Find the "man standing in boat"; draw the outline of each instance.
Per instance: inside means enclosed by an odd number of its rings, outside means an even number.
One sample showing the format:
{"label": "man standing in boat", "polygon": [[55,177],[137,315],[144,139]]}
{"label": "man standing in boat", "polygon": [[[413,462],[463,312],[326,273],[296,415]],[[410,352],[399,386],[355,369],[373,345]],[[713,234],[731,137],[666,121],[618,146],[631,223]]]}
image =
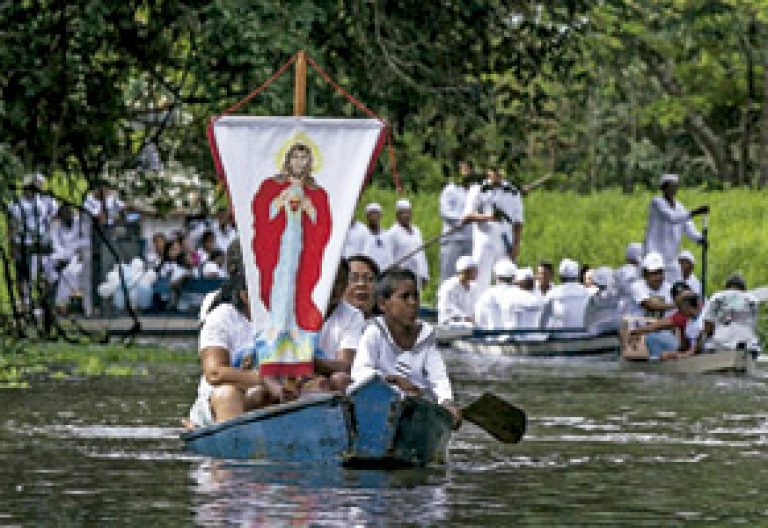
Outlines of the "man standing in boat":
{"label": "man standing in boat", "polygon": [[461,161],[459,165],[459,182],[450,181],[442,190],[439,201],[439,210],[443,223],[443,237],[440,244],[440,282],[444,282],[453,276],[457,261],[462,256],[471,254],[472,250],[471,226],[458,227],[463,220],[471,170],[467,161]]}
{"label": "man standing in boat", "polygon": [[691,240],[703,245],[707,244],[706,240],[696,228],[692,220],[695,216],[708,213],[710,208],[706,205],[700,206],[689,212],[680,202],[675,199],[678,190],[679,180],[678,174],[667,174],[661,175],[660,184],[662,195],[653,198],[650,205],[644,244],[644,255],[654,252],[658,253],[663,257],[665,269],[665,280],[672,282],[679,280],[681,276],[677,258],[683,232]]}
{"label": "man standing in boat", "polygon": [[472,185],[468,194],[464,214],[464,222],[473,224],[472,242],[473,246],[472,256],[478,266],[478,275],[477,282],[478,292],[482,293],[490,284],[492,271],[495,263],[505,257],[515,262],[519,253],[520,242],[523,220],[523,205],[519,189],[504,180],[499,170],[493,168],[486,170],[486,180],[481,184]]}

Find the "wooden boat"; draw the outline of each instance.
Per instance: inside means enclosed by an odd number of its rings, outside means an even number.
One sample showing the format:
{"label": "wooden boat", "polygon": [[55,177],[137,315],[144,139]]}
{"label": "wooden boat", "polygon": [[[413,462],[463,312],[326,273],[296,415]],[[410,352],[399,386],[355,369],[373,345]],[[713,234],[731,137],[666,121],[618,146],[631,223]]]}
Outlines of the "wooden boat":
{"label": "wooden boat", "polygon": [[622,370],[656,373],[697,374],[722,372],[743,373],[753,373],[756,367],[754,352],[744,349],[722,349],[709,351],[691,356],[661,361],[649,361],[649,355],[645,342],[645,335],[638,335],[630,336],[628,330],[631,325],[642,325],[646,321],[641,318],[625,318],[620,335],[621,347],[621,354],[620,363]]}
{"label": "wooden boat", "polygon": [[206,456],[236,459],[261,459],[270,461],[375,467],[424,466],[430,463],[444,461],[452,423],[451,415],[443,407],[419,397],[405,396],[377,375],[350,388],[347,396],[326,394],[250,412],[228,421],[180,434],[186,450]]}
{"label": "wooden boat", "polygon": [[459,337],[450,341],[450,346],[463,353],[511,356],[573,356],[611,354],[617,354],[619,350],[619,338],[616,334],[596,335],[590,335],[583,332],[576,332],[572,329],[545,330],[535,329],[515,329],[511,330],[488,331],[473,330],[470,336]]}
{"label": "wooden boat", "polygon": [[755,360],[751,351],[743,350],[718,350],[682,358],[651,362],[646,359],[632,359],[622,358],[620,363],[622,370],[653,373],[697,374],[730,372],[751,374],[755,369]]}

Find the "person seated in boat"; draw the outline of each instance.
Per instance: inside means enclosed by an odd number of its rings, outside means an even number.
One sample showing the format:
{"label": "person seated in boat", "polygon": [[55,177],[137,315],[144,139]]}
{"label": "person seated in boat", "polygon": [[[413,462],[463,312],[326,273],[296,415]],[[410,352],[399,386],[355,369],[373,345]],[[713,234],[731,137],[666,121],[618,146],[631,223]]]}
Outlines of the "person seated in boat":
{"label": "person seated in boat", "polygon": [[437,298],[438,324],[450,326],[471,326],[474,322],[474,305],[476,298],[476,287],[474,282],[477,277],[477,265],[470,256],[465,255],[458,258],[455,265],[456,274],[443,282],[438,289]]}
{"label": "person seated in boat", "polygon": [[703,316],[705,341],[704,350],[733,349],[744,349],[759,352],[760,346],[757,331],[758,300],[746,290],[746,283],[742,275],[734,274],[727,278],[725,285],[726,289],[712,295],[704,310]]}
{"label": "person seated in boat", "polygon": [[701,283],[694,273],[695,259],[692,253],[688,250],[683,250],[678,256],[678,262],[681,273],[682,279],[684,281],[689,285],[693,292],[700,296],[702,293]]}
{"label": "person seated in boat", "polygon": [[198,388],[197,398],[189,412],[189,420],[184,422],[187,428],[202,427],[228,420],[248,411],[265,406],[273,402],[294,399],[298,396],[290,387],[284,387],[279,381],[261,377],[257,370],[252,369],[254,358],[254,335],[265,328],[266,321],[250,321],[247,286],[244,272],[241,268],[230,276],[217,295],[204,319],[199,338],[199,349],[202,374]]}
{"label": "person seated in boat", "polygon": [[342,391],[351,383],[350,371],[365,322],[362,312],[344,300],[344,293],[348,285],[349,273],[349,263],[342,257],[332,289],[326,318],[318,336],[318,349],[315,355],[315,371],[320,375],[326,376],[330,382],[330,389]]}
{"label": "person seated in boat", "polygon": [[495,284],[487,288],[478,299],[475,305],[475,322],[478,327],[484,329],[495,329],[514,328],[517,320],[510,308],[509,301],[518,288],[514,283],[517,267],[510,259],[505,258],[496,262],[493,269],[493,274],[495,278]]}
{"label": "person seated in boat", "polygon": [[355,382],[365,380],[373,374],[378,374],[407,394],[416,395],[435,400],[452,414],[456,428],[461,424],[461,411],[453,402],[452,388],[445,364],[436,344],[434,330],[429,324],[418,319],[420,298],[416,275],[410,269],[392,268],[384,272],[377,285],[377,303],[383,315],[375,317],[368,321],[359,344],[352,368],[352,377]]}
{"label": "person seated in boat", "polygon": [[545,298],[539,325],[543,328],[583,328],[586,304],[589,298],[589,290],[582,284],[578,282],[580,268],[576,261],[566,258],[561,261],[559,268],[560,284],[552,288]]}
{"label": "person seated in boat", "polygon": [[628,311],[628,315],[640,317],[645,317],[657,319],[670,314],[675,307],[671,295],[671,285],[665,281],[665,265],[663,257],[659,253],[651,252],[643,258],[641,267],[642,271],[642,279],[632,282],[632,303]]}
{"label": "person seated in boat", "polygon": [[508,301],[509,310],[514,320],[513,325],[516,328],[538,328],[544,301],[544,297],[540,295],[536,292],[535,280],[533,270],[529,267],[524,268],[518,268],[515,274],[515,283],[517,289],[511,291]]}
{"label": "person seated in boat", "polygon": [[595,335],[614,333],[618,331],[620,326],[619,311],[619,297],[613,283],[613,269],[606,267],[600,267],[592,271],[592,279],[595,289],[590,295],[585,308],[585,323],[588,333]]}
{"label": "person seated in boat", "polygon": [[627,245],[625,253],[626,263],[614,271],[614,283],[617,294],[619,298],[619,317],[622,318],[632,312],[633,297],[632,292],[632,284],[641,278],[640,262],[642,257],[642,244],[638,242],[633,242]]}
{"label": "person seated in boat", "polygon": [[374,315],[375,301],[375,283],[380,271],[375,261],[370,257],[363,255],[353,255],[347,260],[349,265],[349,278],[344,297],[345,301],[362,312],[363,316],[367,319]]}
{"label": "person seated in boat", "polygon": [[670,316],[659,319],[642,326],[629,330],[629,336],[647,335],[645,342],[649,357],[649,361],[661,361],[691,356],[696,353],[701,332],[701,326],[698,321],[701,310],[701,304],[699,296],[684,282],[680,281],[674,284],[676,311]]}

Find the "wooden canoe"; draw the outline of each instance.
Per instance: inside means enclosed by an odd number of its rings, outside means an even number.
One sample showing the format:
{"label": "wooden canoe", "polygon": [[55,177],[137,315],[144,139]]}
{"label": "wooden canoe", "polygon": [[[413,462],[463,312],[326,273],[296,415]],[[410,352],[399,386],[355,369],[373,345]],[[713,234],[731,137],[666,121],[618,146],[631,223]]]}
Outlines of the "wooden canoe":
{"label": "wooden canoe", "polygon": [[697,374],[725,372],[750,374],[755,368],[755,362],[752,352],[745,350],[719,350],[712,352],[708,352],[687,357],[662,361],[651,362],[647,360],[621,358],[621,365],[622,370],[653,373],[664,373]]}
{"label": "wooden canoe", "polygon": [[406,396],[378,376],[374,376],[350,388],[347,396],[326,394],[250,412],[229,421],[182,433],[181,437],[188,451],[210,457],[234,459],[259,459],[278,462],[342,465],[372,467],[422,467],[434,462],[443,462],[451,432],[452,419],[450,413],[441,406],[422,398]]}

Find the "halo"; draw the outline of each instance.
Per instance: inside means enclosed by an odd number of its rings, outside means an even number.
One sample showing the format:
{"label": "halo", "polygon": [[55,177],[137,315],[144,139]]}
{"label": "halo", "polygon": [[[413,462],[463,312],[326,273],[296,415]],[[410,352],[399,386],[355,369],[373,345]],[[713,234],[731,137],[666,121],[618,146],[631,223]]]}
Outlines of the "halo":
{"label": "halo", "polygon": [[274,160],[278,173],[282,170],[286,153],[293,144],[298,143],[304,144],[312,151],[313,163],[311,170],[313,174],[317,174],[321,169],[323,165],[323,159],[321,151],[316,142],[307,134],[303,131],[299,131],[283,143],[276,153]]}

